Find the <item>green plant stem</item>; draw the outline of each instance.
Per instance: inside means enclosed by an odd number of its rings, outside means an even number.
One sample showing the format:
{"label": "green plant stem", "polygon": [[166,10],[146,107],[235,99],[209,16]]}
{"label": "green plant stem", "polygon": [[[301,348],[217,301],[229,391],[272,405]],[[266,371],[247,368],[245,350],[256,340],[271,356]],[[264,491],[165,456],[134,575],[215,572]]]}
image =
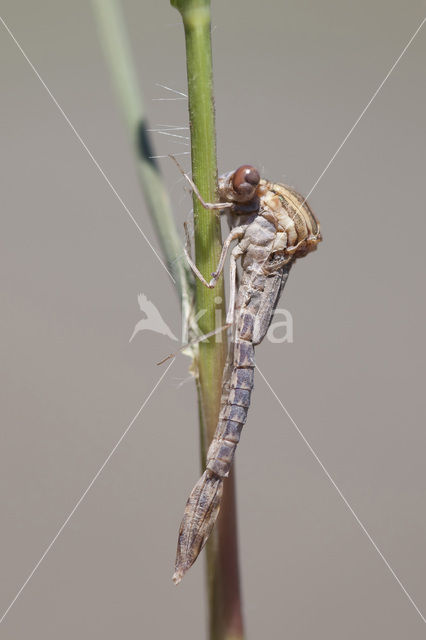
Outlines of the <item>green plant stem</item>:
{"label": "green plant stem", "polygon": [[[192,177],[205,201],[214,203],[217,199],[217,178],[215,124],[212,79],[211,30],[210,2],[206,0],[171,0],[171,4],[181,12],[185,32],[192,167]],[[231,479],[224,483],[224,497],[217,526],[207,545],[207,579],[209,598],[210,640],[235,640],[243,638],[236,529],[235,482]],[[216,429],[220,404],[222,375],[226,353],[226,343],[224,335],[221,342],[215,336],[208,341],[200,343],[198,363],[199,379],[199,396],[201,400],[201,414],[200,429],[202,448],[202,462],[204,467],[206,451]],[[217,265],[221,249],[220,219],[213,212],[204,209],[194,195],[194,227],[196,264],[204,277],[209,280]],[[225,297],[222,277],[214,290],[209,290],[197,280],[196,295],[196,310],[204,314],[199,319],[200,330],[204,334],[218,328],[217,322],[220,310],[220,324],[225,323]]]}
{"label": "green plant stem", "polygon": [[[182,247],[173,217],[169,199],[151,149],[146,114],[131,53],[119,0],[91,0],[101,41],[119,102],[137,158],[140,181],[154,227],[169,270],[181,295],[184,327],[193,317],[193,293],[192,278],[185,263],[181,261]],[[171,1],[181,13],[184,23],[186,42],[193,178],[206,201],[215,201],[217,182],[210,29],[210,3],[204,0]],[[243,636],[236,531],[235,488],[232,475],[225,484],[222,509],[215,531],[207,546],[207,576],[209,599],[210,640],[241,640]],[[220,401],[221,381],[227,343],[222,334],[222,342],[212,339],[199,345],[197,392],[198,392],[202,461],[204,466],[207,448],[216,427]],[[217,264],[221,248],[220,222],[214,214],[204,210],[194,197],[194,218],[196,263],[208,280]],[[204,313],[198,322],[201,333],[207,333],[216,328],[218,319],[223,325],[225,317],[225,299],[222,278],[213,292],[197,282],[196,309]]]}
{"label": "green plant stem", "polygon": [[182,260],[182,245],[173,216],[170,201],[163,180],[156,163],[150,142],[145,109],[131,52],[120,4],[117,0],[91,0],[99,35],[121,110],[123,114],[137,159],[139,177],[149,213],[169,272],[175,281],[175,285],[181,297],[185,321],[188,315],[193,295],[192,278],[184,260]]}

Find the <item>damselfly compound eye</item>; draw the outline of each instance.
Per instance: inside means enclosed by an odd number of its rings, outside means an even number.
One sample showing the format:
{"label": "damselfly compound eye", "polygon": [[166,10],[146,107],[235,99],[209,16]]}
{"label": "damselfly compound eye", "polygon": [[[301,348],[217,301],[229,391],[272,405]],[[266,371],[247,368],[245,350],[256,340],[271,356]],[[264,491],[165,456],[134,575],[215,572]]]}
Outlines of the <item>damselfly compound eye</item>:
{"label": "damselfly compound eye", "polygon": [[243,197],[252,198],[260,180],[260,175],[256,168],[250,165],[243,165],[236,170],[232,179],[232,184],[235,191],[238,195]]}

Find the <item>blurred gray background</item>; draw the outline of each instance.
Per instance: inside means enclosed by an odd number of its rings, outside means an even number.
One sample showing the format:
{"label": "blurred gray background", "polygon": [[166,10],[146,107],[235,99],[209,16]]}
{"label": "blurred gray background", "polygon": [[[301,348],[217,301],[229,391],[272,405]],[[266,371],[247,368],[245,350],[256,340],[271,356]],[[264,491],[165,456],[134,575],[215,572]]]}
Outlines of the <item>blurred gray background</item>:
{"label": "blurred gray background", "polygon": [[[174,332],[180,335],[178,304],[169,279],[4,28],[0,24],[2,233],[1,238],[1,482],[0,609],[4,612],[162,373],[154,363],[176,344],[156,333],[141,333],[127,342],[141,314],[136,297],[142,291],[154,302]],[[425,337],[424,273],[425,269],[425,28],[420,32],[308,200],[321,221],[324,240],[317,253],[296,264],[281,304],[294,315],[294,344],[261,344],[257,363],[421,610],[426,613],[424,369]],[[1,625],[1,639],[149,638],[205,638],[204,558],[198,562],[177,589],[171,582],[177,531],[187,496],[199,473],[195,393],[184,356],[177,360]],[[425,15],[425,2],[372,1],[213,2],[213,34],[219,171],[247,162],[258,165],[264,175],[307,194]],[[332,640],[425,638],[425,625],[262,380],[258,375],[253,404],[236,459],[243,592],[248,636]],[[154,246],[158,246],[141,195],[126,130],[119,114],[88,2],[1,0],[1,14]],[[156,83],[186,91],[183,31],[178,13],[166,2],[123,2],[151,124],[187,125],[186,101],[152,101],[171,96]],[[192,203],[172,162],[161,160],[180,229]],[[158,155],[185,150],[171,140],[156,136]]]}

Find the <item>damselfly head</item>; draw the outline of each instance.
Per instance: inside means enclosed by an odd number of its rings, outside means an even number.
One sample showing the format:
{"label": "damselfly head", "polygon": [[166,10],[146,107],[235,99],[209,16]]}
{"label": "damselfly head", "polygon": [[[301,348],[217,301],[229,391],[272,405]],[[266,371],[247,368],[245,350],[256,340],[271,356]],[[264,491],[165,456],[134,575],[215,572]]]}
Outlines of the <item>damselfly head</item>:
{"label": "damselfly head", "polygon": [[219,189],[221,198],[225,198],[227,201],[239,203],[249,203],[256,196],[260,180],[260,176],[258,170],[254,167],[250,165],[242,165],[233,172],[226,174],[219,179]]}

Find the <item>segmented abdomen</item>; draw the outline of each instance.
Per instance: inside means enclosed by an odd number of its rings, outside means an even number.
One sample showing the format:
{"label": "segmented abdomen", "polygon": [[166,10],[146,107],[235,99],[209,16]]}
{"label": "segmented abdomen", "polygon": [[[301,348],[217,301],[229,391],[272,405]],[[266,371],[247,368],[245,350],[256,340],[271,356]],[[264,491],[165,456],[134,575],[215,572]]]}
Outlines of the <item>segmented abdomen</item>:
{"label": "segmented abdomen", "polygon": [[251,392],[254,385],[254,345],[250,342],[242,340],[234,343],[234,359],[230,379],[223,384],[227,385],[222,394],[226,398],[226,403],[222,404],[217,428],[207,454],[207,469],[219,477],[228,477],[236,447],[239,441],[242,428],[247,418],[248,409],[250,405]]}
{"label": "segmented abdomen", "polygon": [[[246,421],[251,399],[251,393],[254,386],[254,345],[259,344],[265,335],[272,319],[274,310],[290,270],[290,264],[272,276],[263,275],[258,272],[250,277],[250,286],[246,287],[243,281],[239,291],[243,293],[239,302],[241,306],[235,333],[235,340],[230,346],[230,361],[225,369],[222,391],[222,400],[217,429],[207,454],[207,469],[221,478],[228,476],[242,429]],[[251,291],[250,298],[246,301],[244,291]],[[253,288],[254,281],[257,286]]]}

